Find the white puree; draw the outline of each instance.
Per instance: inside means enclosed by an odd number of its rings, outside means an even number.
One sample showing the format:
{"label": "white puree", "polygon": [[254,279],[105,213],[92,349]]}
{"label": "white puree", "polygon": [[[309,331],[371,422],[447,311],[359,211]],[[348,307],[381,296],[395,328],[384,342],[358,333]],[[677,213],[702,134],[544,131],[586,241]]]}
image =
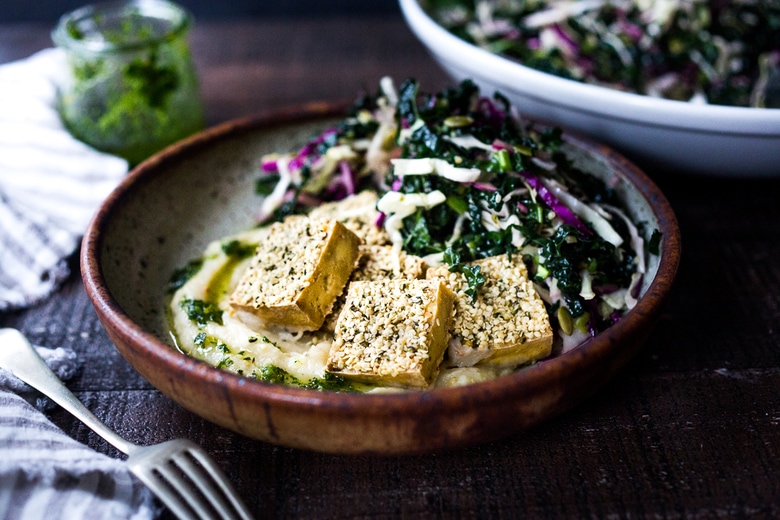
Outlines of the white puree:
{"label": "white puree", "polygon": [[[235,239],[243,243],[258,243],[264,233],[264,229],[256,229],[227,237],[209,244],[203,255],[204,262],[200,270],[174,293],[169,305],[170,315],[170,324],[175,343],[181,351],[214,366],[248,377],[265,366],[272,365],[282,369],[304,383],[313,378],[323,378],[326,373],[326,364],[332,336],[326,333],[304,333],[299,336],[277,331],[253,329],[241,321],[231,310],[227,300],[249,262],[249,258],[238,263],[222,251],[221,244]],[[512,369],[498,369],[487,367],[446,367],[446,358],[440,372],[432,387],[458,386],[491,379],[509,373]],[[217,303],[222,311],[223,325],[210,321],[203,326],[190,319],[179,304],[185,298],[208,301]],[[364,385],[353,385],[362,390],[375,392],[400,391],[396,388],[371,388]],[[201,345],[196,345],[195,338],[204,332],[210,339]]]}

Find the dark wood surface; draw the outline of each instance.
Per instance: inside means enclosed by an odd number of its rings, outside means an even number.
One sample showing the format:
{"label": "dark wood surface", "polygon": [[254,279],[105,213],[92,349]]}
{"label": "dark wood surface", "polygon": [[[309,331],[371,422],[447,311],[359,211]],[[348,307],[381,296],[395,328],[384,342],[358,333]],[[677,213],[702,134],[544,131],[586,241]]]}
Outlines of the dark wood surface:
{"label": "dark wood surface", "polygon": [[[211,424],[186,411],[156,391],[119,356],[105,334],[84,291],[74,256],[74,275],[50,300],[35,308],[0,315],[0,327],[18,327],[39,345],[72,347],[80,355],[84,370],[68,384],[100,418],[131,440],[145,445],[183,435],[201,444],[220,461],[258,518],[654,518],[780,518],[780,180],[719,179],[705,178],[647,168],[676,210],[682,232],[683,256],[675,288],[657,328],[640,354],[604,388],[573,410],[538,427],[499,442],[424,456],[381,458],[332,456],[273,446],[248,439]],[[350,98],[363,87],[373,89],[382,75],[418,77],[426,90],[439,89],[449,81],[406,28],[400,16],[331,18],[323,21],[223,21],[198,24],[192,34],[192,49],[201,75],[209,125],[268,109],[310,101]],[[50,45],[47,25],[0,24],[0,63],[19,58]],[[120,454],[62,410],[53,411],[51,419],[78,440],[114,457]]]}
{"label": "dark wood surface", "polygon": [[[400,9],[397,0],[290,0],[280,1],[232,0],[225,2],[210,0],[180,0],[176,2],[188,9],[198,21],[209,19],[222,19],[234,17],[299,17],[304,16],[329,17],[347,14],[396,14]],[[0,11],[0,23],[33,21],[55,23],[63,13],[85,5],[85,0],[5,0]]]}

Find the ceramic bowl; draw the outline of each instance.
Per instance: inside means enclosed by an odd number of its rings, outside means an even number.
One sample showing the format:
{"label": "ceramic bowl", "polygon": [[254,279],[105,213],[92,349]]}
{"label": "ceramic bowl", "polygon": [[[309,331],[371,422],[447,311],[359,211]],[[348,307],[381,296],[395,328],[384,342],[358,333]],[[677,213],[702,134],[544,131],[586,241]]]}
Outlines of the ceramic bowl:
{"label": "ceramic bowl", "polygon": [[639,350],[653,326],[675,278],[680,256],[680,236],[676,219],[666,199],[650,179],[626,159],[607,148],[570,136],[565,149],[580,167],[603,178],[610,177],[633,217],[659,229],[663,235],[660,256],[653,256],[638,305],[617,324],[584,345],[562,355],[494,380],[462,387],[436,389],[425,392],[367,395],[317,391],[267,384],[213,368],[174,349],[165,320],[166,285],[173,270],[200,255],[208,242],[250,227],[259,202],[254,187],[263,153],[291,150],[344,114],[343,107],[313,105],[221,124],[163,151],[135,168],[100,207],[84,236],[80,266],[86,290],[108,335],[126,360],[157,389],[197,415],[246,436],[275,444],[323,452],[349,454],[409,454],[445,450],[506,437],[566,411],[596,391]]}
{"label": "ceramic bowl", "polygon": [[728,177],[772,177],[780,175],[780,109],[763,109],[693,104],[628,93],[566,79],[529,68],[460,39],[435,22],[420,6],[419,0],[400,0],[401,9],[411,30],[443,68],[457,81],[467,78],[473,79],[487,95],[500,90],[525,116],[569,128],[618,150],[640,164],[682,173]]}

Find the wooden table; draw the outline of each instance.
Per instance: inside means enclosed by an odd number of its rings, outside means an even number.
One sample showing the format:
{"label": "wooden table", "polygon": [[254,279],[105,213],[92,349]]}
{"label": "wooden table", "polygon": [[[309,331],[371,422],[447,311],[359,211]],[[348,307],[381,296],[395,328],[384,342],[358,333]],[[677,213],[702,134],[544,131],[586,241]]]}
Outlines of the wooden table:
{"label": "wooden table", "polygon": [[[131,440],[145,445],[175,437],[190,437],[220,460],[258,518],[652,518],[780,518],[780,179],[759,181],[710,179],[648,169],[675,208],[682,231],[684,253],[674,292],[649,343],[625,370],[581,406],[532,430],[495,443],[426,456],[382,458],[333,456],[278,447],[245,438],[200,419],[160,394],[130,368],[112,346],[95,315],[78,276],[77,256],[72,259],[74,274],[58,293],[39,307],[0,315],[0,327],[18,327],[39,345],[71,347],[80,355],[84,371],[68,384],[98,416]],[[192,47],[202,81],[209,125],[271,108],[311,101],[350,98],[362,88],[374,89],[381,75],[418,78],[431,91],[448,84],[448,79],[418,44],[399,16],[380,18],[334,18],[319,20],[199,22],[192,34]],[[0,25],[0,63],[19,58],[50,45],[48,26],[21,24]],[[120,454],[60,409],[51,413],[53,421],[76,439],[116,458]]]}

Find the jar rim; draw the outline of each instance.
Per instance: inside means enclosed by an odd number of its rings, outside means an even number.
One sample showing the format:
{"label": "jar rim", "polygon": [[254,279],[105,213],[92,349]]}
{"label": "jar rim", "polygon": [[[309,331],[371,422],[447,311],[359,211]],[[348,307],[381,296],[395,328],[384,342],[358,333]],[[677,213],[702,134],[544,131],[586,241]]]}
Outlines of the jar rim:
{"label": "jar rim", "polygon": [[[57,46],[78,52],[97,54],[115,53],[136,50],[172,40],[185,33],[192,25],[193,15],[182,6],[166,0],[114,0],[82,6],[61,16],[51,35],[52,39]],[[138,16],[142,19],[160,21],[165,23],[164,29],[149,35],[136,34],[127,40],[105,38],[108,27],[104,20],[118,20],[127,19],[131,16]],[[85,37],[79,24],[86,24],[93,38]]]}

